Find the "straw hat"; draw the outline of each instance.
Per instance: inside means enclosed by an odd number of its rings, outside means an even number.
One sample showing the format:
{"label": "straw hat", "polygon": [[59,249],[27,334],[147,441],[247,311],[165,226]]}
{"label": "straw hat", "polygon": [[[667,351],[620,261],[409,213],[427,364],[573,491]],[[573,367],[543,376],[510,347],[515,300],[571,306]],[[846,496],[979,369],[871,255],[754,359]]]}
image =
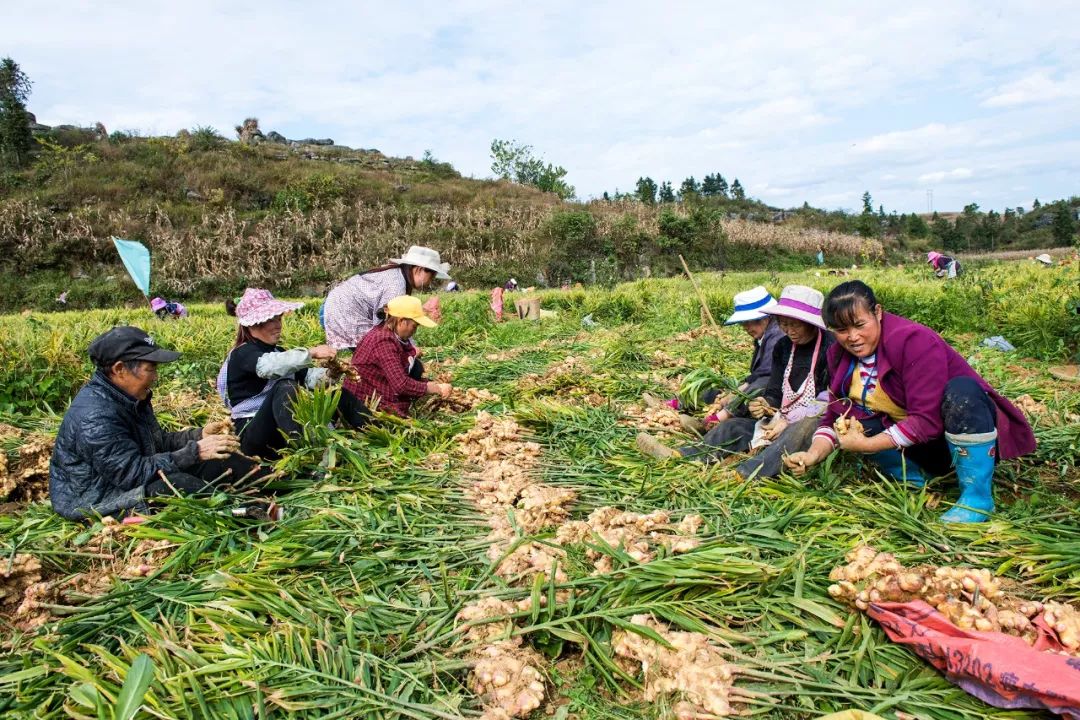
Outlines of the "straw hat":
{"label": "straw hat", "polygon": [[927,262],[932,263],[941,257],[941,253],[935,251],[931,251],[927,253]]}
{"label": "straw hat", "polygon": [[246,327],[260,324],[276,317],[303,307],[303,302],[287,302],[276,299],[268,290],[257,288],[247,288],[240,300],[236,305],[235,313],[240,325]]}
{"label": "straw hat", "polygon": [[723,324],[732,325],[762,319],[769,316],[762,309],[776,305],[776,301],[764,286],[757,286],[750,290],[737,293],[734,297],[734,312]]}
{"label": "straw hat", "polygon": [[387,304],[386,311],[389,316],[413,320],[422,326],[430,328],[436,327],[437,323],[426,314],[419,298],[407,295],[402,295],[393,299]]}
{"label": "straw hat", "polygon": [[449,263],[442,263],[439,252],[427,247],[413,245],[401,258],[391,258],[390,263],[413,265],[431,270],[436,273],[436,277],[441,280],[447,280],[451,279],[448,273],[450,268]]}
{"label": "straw hat", "polygon": [[805,322],[821,329],[826,329],[821,313],[824,300],[823,294],[814,288],[801,285],[790,285],[783,288],[779,301],[773,306],[763,308],[761,312],[771,315],[789,317]]}
{"label": "straw hat", "polygon": [[1053,261],[1050,255],[1046,253],[1044,253],[1034,257],[1034,259],[1039,262],[1043,264],[1048,266],[1053,264]]}

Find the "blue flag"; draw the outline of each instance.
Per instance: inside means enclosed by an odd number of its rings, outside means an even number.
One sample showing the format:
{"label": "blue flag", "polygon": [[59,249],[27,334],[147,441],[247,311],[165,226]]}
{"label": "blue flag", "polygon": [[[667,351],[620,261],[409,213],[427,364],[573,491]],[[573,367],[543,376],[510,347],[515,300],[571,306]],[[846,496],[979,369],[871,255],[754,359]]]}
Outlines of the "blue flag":
{"label": "blue flag", "polygon": [[142,243],[113,237],[112,239],[124,265],[135,284],[145,296],[149,297],[150,289],[150,275],[151,269],[150,252]]}

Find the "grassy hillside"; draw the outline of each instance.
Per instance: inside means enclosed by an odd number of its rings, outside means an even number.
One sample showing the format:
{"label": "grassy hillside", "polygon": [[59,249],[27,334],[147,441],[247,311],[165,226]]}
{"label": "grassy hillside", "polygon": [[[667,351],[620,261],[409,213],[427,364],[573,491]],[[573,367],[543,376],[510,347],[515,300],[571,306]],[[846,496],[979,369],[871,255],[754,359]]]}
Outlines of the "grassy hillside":
{"label": "grassy hillside", "polygon": [[880,242],[850,235],[742,220],[727,209],[703,204],[647,206],[629,201],[577,205],[511,182],[462,178],[453,168],[430,157],[421,160],[388,158],[375,151],[308,145],[296,147],[266,143],[256,146],[224,141],[206,129],[175,138],[144,138],[115,135],[100,141],[74,129],[42,137],[42,147],[32,169],[0,176],[0,277],[13,290],[2,297],[3,308],[55,307],[54,298],[64,289],[74,307],[109,305],[132,296],[109,240],[110,235],[143,240],[154,253],[154,287],[180,297],[219,297],[255,283],[290,292],[319,291],[321,285],[386,260],[413,243],[429,244],[441,250],[465,285],[491,285],[513,275],[528,283],[601,282],[679,271],[679,253],[695,268],[804,267],[822,247],[832,263],[862,262],[883,255]]}

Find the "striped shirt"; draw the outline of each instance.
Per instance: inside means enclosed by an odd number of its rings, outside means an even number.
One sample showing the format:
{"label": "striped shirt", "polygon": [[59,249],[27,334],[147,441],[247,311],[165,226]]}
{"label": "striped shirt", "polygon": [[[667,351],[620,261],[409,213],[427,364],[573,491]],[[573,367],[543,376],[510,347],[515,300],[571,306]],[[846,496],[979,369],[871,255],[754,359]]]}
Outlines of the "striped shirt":
{"label": "striped shirt", "polygon": [[[871,398],[878,386],[878,374],[876,353],[857,360],[853,373],[857,373],[861,389],[858,396],[851,399],[866,411],[873,412],[868,406],[871,402]],[[912,446],[915,442],[902,431],[902,423],[892,425],[884,430],[896,447],[904,448]],[[815,433],[815,437],[822,437],[829,440],[835,446],[838,440],[835,431],[829,427],[820,427]],[[855,385],[853,381],[850,387]]]}

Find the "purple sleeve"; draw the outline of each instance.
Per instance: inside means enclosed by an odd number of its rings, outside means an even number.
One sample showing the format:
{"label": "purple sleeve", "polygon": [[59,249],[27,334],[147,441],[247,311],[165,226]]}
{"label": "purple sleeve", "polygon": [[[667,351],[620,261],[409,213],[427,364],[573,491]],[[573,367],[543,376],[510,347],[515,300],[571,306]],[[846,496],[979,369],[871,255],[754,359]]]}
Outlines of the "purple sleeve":
{"label": "purple sleeve", "polygon": [[779,339],[783,337],[783,333],[775,333],[767,331],[762,338],[759,350],[760,364],[745,378],[744,382],[748,383],[752,383],[760,379],[770,377],[773,364],[773,356],[776,344]]}
{"label": "purple sleeve", "polygon": [[948,351],[944,340],[929,334],[933,331],[926,330],[910,337],[903,347],[902,362],[897,369],[904,389],[907,417],[896,425],[897,429],[914,444],[920,444],[941,436],[944,431],[941,406],[948,377]]}

